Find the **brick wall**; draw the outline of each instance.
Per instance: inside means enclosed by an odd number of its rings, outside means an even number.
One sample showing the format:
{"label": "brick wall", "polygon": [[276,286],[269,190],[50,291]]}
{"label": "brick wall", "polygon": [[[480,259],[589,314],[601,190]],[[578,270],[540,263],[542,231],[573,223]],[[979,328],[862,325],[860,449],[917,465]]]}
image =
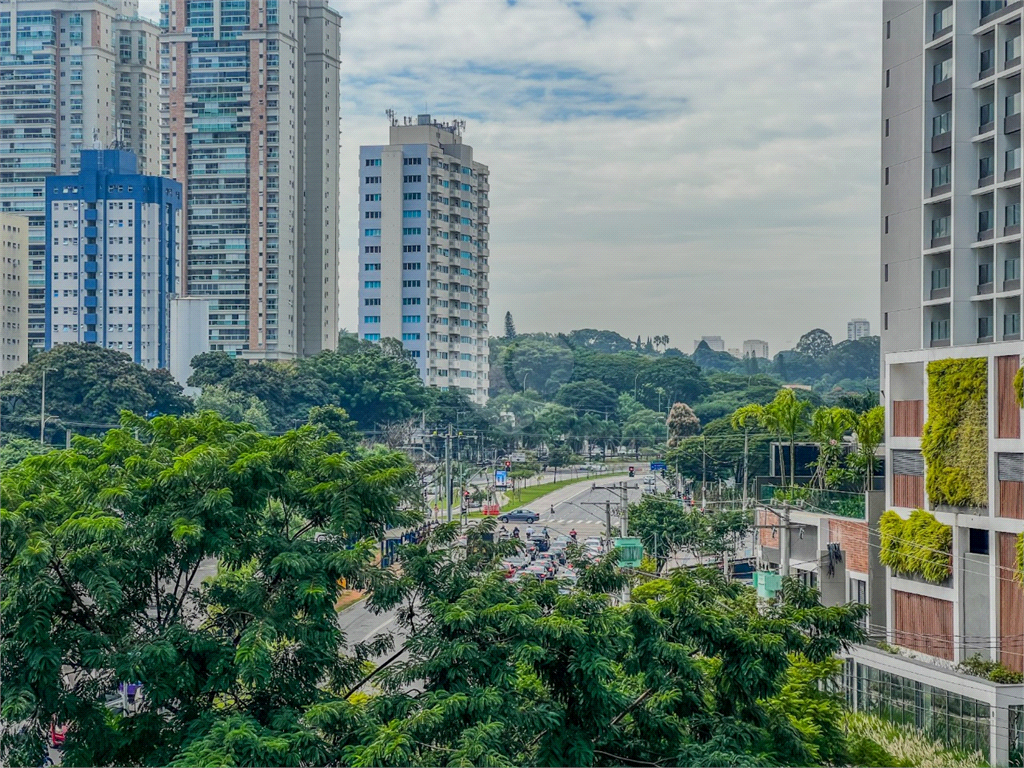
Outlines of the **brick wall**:
{"label": "brick wall", "polygon": [[[775,537],[772,536],[773,532],[770,528],[760,528],[760,544],[765,547],[776,548],[780,547],[780,537],[778,531],[775,532]],[[764,510],[758,510],[757,525],[762,526],[768,526],[779,525],[780,516],[775,513]]]}
{"label": "brick wall", "polygon": [[868,528],[866,522],[835,520],[829,520],[829,543],[839,543],[845,554],[845,564],[847,569],[866,574],[868,570]]}

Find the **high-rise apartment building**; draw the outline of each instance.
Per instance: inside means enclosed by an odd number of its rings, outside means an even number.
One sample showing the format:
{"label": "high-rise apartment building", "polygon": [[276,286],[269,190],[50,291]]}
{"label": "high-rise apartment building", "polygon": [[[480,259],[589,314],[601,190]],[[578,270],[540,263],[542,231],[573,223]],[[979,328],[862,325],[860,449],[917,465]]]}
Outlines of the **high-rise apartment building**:
{"label": "high-rise apartment building", "polygon": [[162,173],[182,183],[187,214],[187,240],[182,274],[185,296],[210,298],[208,333],[211,349],[253,359],[290,359],[337,347],[338,212],[340,132],[339,47],[339,15],[323,0],[249,2],[242,0],[172,0],[162,4],[161,78],[164,97],[162,108]]}
{"label": "high-rise apartment building", "polygon": [[851,319],[847,324],[847,340],[858,340],[870,336],[870,323],[867,319],[859,318]]}
{"label": "high-rise apartment building", "polygon": [[180,262],[182,229],[182,186],[174,180],[139,174],[134,153],[120,150],[83,150],[80,170],[76,176],[53,176],[46,181],[46,348],[65,343],[89,343],[124,352],[147,368],[168,368],[170,359],[170,303],[175,290],[177,266]]}
{"label": "high-rise apartment building", "polygon": [[0,377],[28,363],[28,239],[29,223],[27,217],[0,212]]}
{"label": "high-rise apartment building", "polygon": [[754,358],[767,359],[769,356],[769,347],[768,343],[762,340],[754,339],[744,340],[742,347],[742,354],[743,358]]}
{"label": "high-rise apartment building", "polygon": [[882,0],[881,222],[882,396],[885,412],[886,519],[869,519],[868,557],[872,574],[871,634],[899,649],[895,654],[867,646],[856,647],[846,667],[847,696],[854,706],[920,729],[956,748],[981,751],[991,765],[1006,765],[1024,749],[1024,684],[1000,685],[985,677],[964,674],[955,666],[976,655],[1017,672],[1024,671],[1024,591],[1016,544],[1024,531],[1024,446],[1018,373],[1021,368],[1021,210],[1022,4],[968,0]]}
{"label": "high-rise apartment building", "polygon": [[360,151],[359,264],[359,337],[377,342],[384,338],[399,339],[415,360],[427,386],[462,388],[476,403],[486,403],[488,388],[489,169],[474,159],[472,147],[462,141],[462,122],[440,123],[425,114],[400,121],[392,117],[389,145],[363,146]]}
{"label": "high-rise apartment building", "polygon": [[158,146],[159,74],[157,62],[159,28],[138,17],[138,0],[0,0],[0,212],[20,213],[29,217],[29,333],[32,346],[44,344],[44,189],[47,176],[77,173],[82,149],[100,142],[104,147],[117,145],[137,152],[142,173],[158,172]]}

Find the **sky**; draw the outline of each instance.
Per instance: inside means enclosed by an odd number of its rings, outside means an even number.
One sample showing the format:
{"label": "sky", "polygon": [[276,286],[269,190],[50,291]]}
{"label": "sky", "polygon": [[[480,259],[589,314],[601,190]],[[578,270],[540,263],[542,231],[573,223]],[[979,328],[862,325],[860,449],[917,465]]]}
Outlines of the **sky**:
{"label": "sky", "polygon": [[[864,316],[879,331],[879,149],[881,0],[681,0],[640,2],[541,0],[331,0],[342,16],[341,326],[356,330],[359,145],[387,143],[387,108],[408,116],[427,111],[439,120],[466,119],[465,141],[490,169],[490,329],[501,335],[505,311],[512,312],[518,332],[561,331],[587,327],[615,330],[628,337],[664,335],[686,353],[702,335],[721,335],[730,348],[749,338],[765,339],[774,351],[792,346],[803,332],[818,326],[844,339],[847,319]],[[143,15],[157,17],[157,0],[142,0]]]}

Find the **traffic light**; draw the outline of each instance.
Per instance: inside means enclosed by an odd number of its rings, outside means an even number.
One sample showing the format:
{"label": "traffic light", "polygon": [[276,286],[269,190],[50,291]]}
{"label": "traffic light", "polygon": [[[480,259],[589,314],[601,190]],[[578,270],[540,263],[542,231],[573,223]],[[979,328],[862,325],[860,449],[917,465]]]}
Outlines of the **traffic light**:
{"label": "traffic light", "polygon": [[630,478],[633,478],[635,475],[635,468],[632,466],[630,466],[628,472]]}
{"label": "traffic light", "polygon": [[510,470],[511,468],[511,461],[507,460],[506,459],[505,466],[506,470]]}

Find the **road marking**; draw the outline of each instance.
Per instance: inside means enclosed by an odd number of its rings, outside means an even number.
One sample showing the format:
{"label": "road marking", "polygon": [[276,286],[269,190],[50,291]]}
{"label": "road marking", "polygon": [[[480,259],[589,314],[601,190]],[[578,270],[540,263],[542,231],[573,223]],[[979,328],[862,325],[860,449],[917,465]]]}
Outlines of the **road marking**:
{"label": "road marking", "polygon": [[367,635],[367,639],[371,638],[377,634],[381,630],[396,620],[397,616],[393,616],[373,630]]}

